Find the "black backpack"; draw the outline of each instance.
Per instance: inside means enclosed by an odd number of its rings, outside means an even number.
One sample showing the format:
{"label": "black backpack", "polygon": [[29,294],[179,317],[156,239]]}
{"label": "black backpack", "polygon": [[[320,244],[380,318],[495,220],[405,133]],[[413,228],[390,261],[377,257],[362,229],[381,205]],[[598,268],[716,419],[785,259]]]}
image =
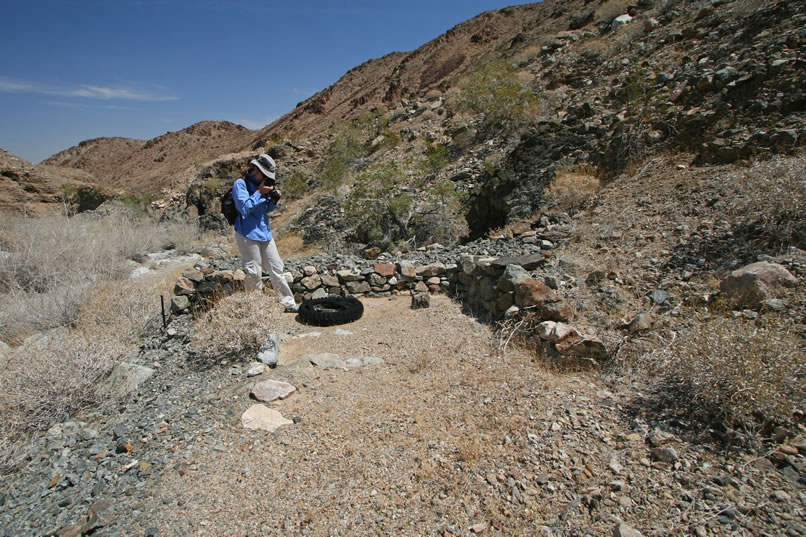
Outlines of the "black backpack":
{"label": "black backpack", "polygon": [[232,194],[232,186],[231,184],[221,197],[220,199],[221,205],[221,212],[224,216],[230,225],[234,225],[239,214],[235,206]]}

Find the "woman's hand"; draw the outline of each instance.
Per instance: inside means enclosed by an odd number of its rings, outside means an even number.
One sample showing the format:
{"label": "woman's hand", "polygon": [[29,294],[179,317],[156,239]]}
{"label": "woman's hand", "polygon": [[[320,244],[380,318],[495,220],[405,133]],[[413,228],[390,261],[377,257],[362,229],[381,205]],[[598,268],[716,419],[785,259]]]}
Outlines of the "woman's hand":
{"label": "woman's hand", "polygon": [[257,190],[260,194],[265,195],[266,195],[270,192],[275,189],[274,185],[267,185],[264,179],[258,187]]}

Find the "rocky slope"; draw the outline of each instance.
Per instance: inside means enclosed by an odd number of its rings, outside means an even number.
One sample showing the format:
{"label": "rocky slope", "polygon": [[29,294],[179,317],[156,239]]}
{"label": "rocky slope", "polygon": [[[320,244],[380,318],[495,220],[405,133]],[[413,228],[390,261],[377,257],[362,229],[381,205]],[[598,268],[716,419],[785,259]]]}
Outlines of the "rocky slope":
{"label": "rocky slope", "polygon": [[252,133],[248,129],[228,122],[202,121],[180,131],[168,133],[147,141],[118,138],[100,138],[86,141],[49,158],[42,164],[70,167],[83,170],[93,175],[99,184],[112,186],[140,196],[149,194],[159,198],[177,188],[183,189],[187,183],[187,169],[220,156],[244,147]]}
{"label": "rocky slope", "polygon": [[110,188],[97,185],[95,177],[84,171],[68,167],[60,167],[53,165],[35,165],[0,149],[0,210],[36,215],[55,210],[77,212],[95,209],[105,201],[119,194]]}

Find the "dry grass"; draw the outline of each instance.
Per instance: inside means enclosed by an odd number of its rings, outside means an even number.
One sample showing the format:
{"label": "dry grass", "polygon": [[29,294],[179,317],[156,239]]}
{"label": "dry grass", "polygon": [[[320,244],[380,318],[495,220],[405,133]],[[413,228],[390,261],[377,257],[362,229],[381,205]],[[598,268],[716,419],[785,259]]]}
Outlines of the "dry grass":
{"label": "dry grass", "polygon": [[602,60],[606,60],[615,56],[620,50],[618,45],[613,39],[597,38],[593,38],[587,40],[578,47],[580,55],[588,59],[593,60],[597,59]]}
{"label": "dry grass", "polygon": [[673,393],[678,403],[688,410],[692,417],[699,417],[705,421],[715,418],[732,426],[790,422],[793,418],[793,411],[806,407],[806,356],[801,339],[791,332],[791,328],[786,322],[771,318],[755,322],[739,319],[717,318],[710,320],[703,320],[693,329],[673,341],[653,357],[652,365],[662,390]]}
{"label": "dry grass", "polygon": [[102,381],[115,365],[136,351],[148,328],[157,325],[160,319],[160,295],[170,293],[179,271],[145,276],[137,280],[124,280],[126,258],[160,249],[170,238],[171,232],[188,239],[192,232],[182,235],[183,226],[161,227],[150,221],[135,220],[120,214],[104,218],[49,216],[37,219],[10,217],[3,220],[4,255],[0,259],[0,280],[4,305],[0,318],[4,339],[15,345],[30,335],[55,328],[13,351],[0,371],[0,436],[6,444],[15,436],[30,430],[46,428],[55,421],[85,409],[104,405],[111,397]]}
{"label": "dry grass", "polygon": [[275,241],[281,256],[286,259],[291,259],[307,257],[322,253],[319,248],[304,244],[304,237],[298,232],[282,232],[275,234]]}
{"label": "dry grass", "polygon": [[806,178],[806,158],[801,155],[797,157],[777,157],[767,161],[755,162],[748,168],[725,174],[725,185],[731,185],[731,205],[729,213],[741,218],[753,217],[758,219],[765,232],[778,238],[782,248],[793,244],[801,248],[806,247]]}
{"label": "dry grass", "polygon": [[259,350],[261,346],[267,342],[272,329],[278,322],[283,314],[282,309],[275,297],[256,292],[249,293],[236,293],[217,302],[215,308],[197,320],[195,325],[193,346],[203,362],[210,363],[223,359],[235,357],[245,353],[253,353]]}
{"label": "dry grass", "polygon": [[114,334],[96,331],[89,333],[75,331],[61,337],[54,333],[41,346],[30,346],[15,354],[6,366],[0,378],[0,409],[3,437],[11,437],[18,433],[33,429],[45,429],[53,423],[81,410],[102,405],[107,398],[107,389],[101,381],[115,365],[135,349],[122,343]]}
{"label": "dry grass", "polygon": [[81,216],[70,218],[60,215],[31,218],[7,214],[2,220],[0,234],[3,238],[0,260],[0,297],[5,305],[0,315],[0,327],[5,341],[16,345],[31,333],[77,322],[83,306],[97,283],[121,280],[127,273],[126,260],[146,253],[160,250],[165,246],[191,241],[194,231],[187,226],[161,226],[154,221],[134,219],[123,212],[105,217]]}
{"label": "dry grass", "polygon": [[544,193],[544,198],[547,208],[564,211],[577,208],[594,198],[600,187],[600,181],[597,170],[589,166],[576,166],[570,168],[559,170],[551,184]]}
{"label": "dry grass", "polygon": [[610,0],[596,8],[594,15],[594,21],[603,21],[609,23],[614,19],[619,16],[627,13],[628,7],[634,3],[630,0]]}

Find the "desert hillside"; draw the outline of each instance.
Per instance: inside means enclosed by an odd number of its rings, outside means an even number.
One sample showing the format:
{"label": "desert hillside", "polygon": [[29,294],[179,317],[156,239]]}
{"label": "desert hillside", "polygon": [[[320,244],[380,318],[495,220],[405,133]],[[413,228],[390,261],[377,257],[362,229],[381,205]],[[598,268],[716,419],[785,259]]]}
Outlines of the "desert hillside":
{"label": "desert hillside", "polygon": [[[148,141],[109,138],[88,140],[37,165],[0,152],[0,301],[0,534],[12,536],[222,535],[335,536],[391,535],[588,537],[806,535],[806,69],[806,3],[783,0],[549,0],[481,14],[420,47],[367,61],[258,132],[225,122],[204,121]],[[219,212],[219,196],[259,151],[274,156],[283,197],[271,223],[300,312],[284,312],[273,289],[247,294],[231,228]]]}

